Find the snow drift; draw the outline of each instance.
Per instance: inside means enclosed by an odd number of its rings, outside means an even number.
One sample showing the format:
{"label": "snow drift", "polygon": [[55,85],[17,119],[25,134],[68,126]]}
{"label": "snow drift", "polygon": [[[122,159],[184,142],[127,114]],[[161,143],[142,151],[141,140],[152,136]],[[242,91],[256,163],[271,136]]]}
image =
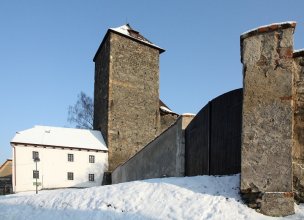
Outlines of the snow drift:
{"label": "snow drift", "polygon": [[[28,192],[5,196],[0,196],[0,219],[41,219],[45,220],[54,219],[89,219],[186,219],[277,219],[259,214],[242,203],[239,194],[239,175],[218,177],[210,176],[185,177],[181,178],[168,178],[154,179],[124,183],[120,184],[82,189],[66,189],[42,191],[37,195],[32,192]],[[296,214],[281,219],[304,219],[304,205],[296,206]]]}

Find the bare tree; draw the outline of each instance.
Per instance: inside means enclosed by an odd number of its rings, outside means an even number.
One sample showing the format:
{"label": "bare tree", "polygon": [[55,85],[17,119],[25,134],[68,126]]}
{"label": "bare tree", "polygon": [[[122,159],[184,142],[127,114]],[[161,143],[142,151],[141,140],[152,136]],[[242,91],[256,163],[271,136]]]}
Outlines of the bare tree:
{"label": "bare tree", "polygon": [[76,104],[72,106],[69,106],[68,111],[68,122],[73,123],[71,124],[76,124],[77,129],[78,128],[93,129],[93,101],[91,97],[87,96],[84,92],[80,92],[80,94],[78,94],[78,98]]}

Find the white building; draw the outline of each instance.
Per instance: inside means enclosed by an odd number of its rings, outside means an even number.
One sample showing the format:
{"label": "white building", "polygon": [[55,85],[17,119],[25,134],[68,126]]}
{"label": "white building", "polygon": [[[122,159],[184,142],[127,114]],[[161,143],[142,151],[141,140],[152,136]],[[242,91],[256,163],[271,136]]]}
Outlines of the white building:
{"label": "white building", "polygon": [[[108,151],[103,138],[99,131],[91,130],[66,128],[39,126],[34,127],[17,133],[10,143],[13,149],[13,192],[36,190],[36,176],[39,189],[58,188],[65,187],[88,187],[101,185],[104,171],[107,171],[108,161]],[[36,172],[36,164],[33,157],[39,157],[40,161],[36,163],[38,172]]]}

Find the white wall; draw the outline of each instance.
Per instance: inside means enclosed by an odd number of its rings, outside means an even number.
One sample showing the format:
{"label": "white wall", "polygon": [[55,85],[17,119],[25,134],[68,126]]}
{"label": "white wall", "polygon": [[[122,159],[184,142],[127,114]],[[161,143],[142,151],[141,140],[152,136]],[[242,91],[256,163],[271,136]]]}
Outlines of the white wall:
{"label": "white wall", "polygon": [[[40,160],[37,165],[39,172],[39,177],[38,182],[42,183],[39,189],[69,187],[88,187],[101,185],[104,171],[107,171],[108,161],[108,153],[84,150],[55,148],[34,147],[29,145],[25,146],[21,145],[13,146],[15,154],[13,157],[13,186],[14,192],[36,190],[34,183],[37,180],[33,178],[33,170],[35,170],[35,164],[32,158],[32,151],[38,151]],[[74,180],[67,180],[67,172],[74,172]],[[95,181],[89,183],[88,174],[95,174]],[[68,154],[74,154],[74,162],[68,162]],[[95,155],[95,163],[89,163],[89,155]]]}

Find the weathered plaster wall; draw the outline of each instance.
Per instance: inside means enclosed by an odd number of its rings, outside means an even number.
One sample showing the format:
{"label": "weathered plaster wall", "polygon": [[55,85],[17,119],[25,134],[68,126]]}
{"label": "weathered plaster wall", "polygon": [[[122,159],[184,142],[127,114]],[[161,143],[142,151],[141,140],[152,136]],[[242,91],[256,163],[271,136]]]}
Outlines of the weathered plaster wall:
{"label": "weathered plaster wall", "polygon": [[293,120],[293,103],[292,99],[293,91],[293,74],[294,70],[293,57],[293,34],[296,23],[287,23],[262,27],[241,36],[241,53],[243,66],[244,88],[243,107],[242,130],[242,151],[241,174],[241,191],[250,204],[264,214],[275,216],[288,215],[294,213],[293,198],[292,174]]}
{"label": "weathered plaster wall", "polygon": [[294,174],[293,181],[294,185],[295,199],[299,202],[304,202],[304,50],[294,53],[294,62],[295,66],[294,81],[295,96],[294,101],[294,140],[293,161],[293,170]]}
{"label": "weathered plaster wall", "polygon": [[174,176],[185,176],[185,130],[186,126],[190,123],[194,116],[190,115],[181,115],[173,125],[166,130],[159,136],[140,151],[134,156],[125,163],[115,169],[112,173],[112,183],[118,183],[130,181],[135,180],[139,180],[151,178],[157,178],[167,176],[167,177]]}

